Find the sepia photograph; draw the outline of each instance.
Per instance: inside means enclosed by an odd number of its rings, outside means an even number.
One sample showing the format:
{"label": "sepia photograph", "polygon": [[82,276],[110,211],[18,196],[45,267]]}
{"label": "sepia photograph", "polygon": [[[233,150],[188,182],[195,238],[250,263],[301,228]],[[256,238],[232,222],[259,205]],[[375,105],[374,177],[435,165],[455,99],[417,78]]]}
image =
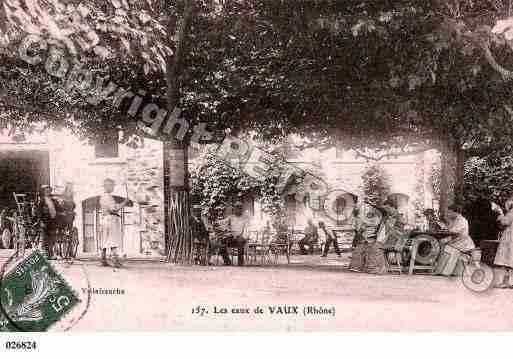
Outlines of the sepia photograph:
{"label": "sepia photograph", "polygon": [[346,333],[509,332],[513,331],[513,157],[513,0],[0,0],[0,326],[2,351],[37,351],[40,341],[16,339],[20,333],[182,333]]}

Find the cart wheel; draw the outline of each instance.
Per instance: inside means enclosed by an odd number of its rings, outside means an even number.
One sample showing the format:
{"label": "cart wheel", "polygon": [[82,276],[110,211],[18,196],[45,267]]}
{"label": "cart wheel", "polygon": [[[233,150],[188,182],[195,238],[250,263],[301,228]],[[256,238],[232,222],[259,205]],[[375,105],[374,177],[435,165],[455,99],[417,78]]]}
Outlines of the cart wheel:
{"label": "cart wheel", "polygon": [[12,236],[11,231],[7,228],[5,228],[2,233],[1,238],[1,243],[4,249],[10,249],[12,246]]}
{"label": "cart wheel", "polygon": [[467,263],[461,277],[462,282],[466,288],[475,292],[484,292],[492,288],[494,281],[494,272],[492,268],[487,265],[483,263]]}

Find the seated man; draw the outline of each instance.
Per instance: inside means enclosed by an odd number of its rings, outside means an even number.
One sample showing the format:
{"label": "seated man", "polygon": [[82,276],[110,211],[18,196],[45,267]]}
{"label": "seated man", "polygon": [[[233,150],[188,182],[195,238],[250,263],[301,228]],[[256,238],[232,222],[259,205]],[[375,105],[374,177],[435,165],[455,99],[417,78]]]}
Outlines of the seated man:
{"label": "seated man", "polygon": [[[190,218],[190,223],[192,235],[193,244],[207,247],[205,262],[209,264],[209,254],[208,250],[209,244],[209,234],[205,224],[201,217],[202,207],[198,205],[194,205],[192,209],[192,214]],[[197,259],[201,259],[199,255]]]}
{"label": "seated man", "polygon": [[[234,206],[234,214],[229,216],[227,219],[219,222],[217,228],[216,235],[218,236],[221,243],[220,254],[223,258],[225,265],[232,265],[231,260],[228,254],[228,248],[237,248],[238,266],[244,266],[244,250],[247,240],[246,235],[246,231],[249,220],[243,213],[243,207],[242,202],[237,202]],[[226,228],[219,228],[224,227]]]}
{"label": "seated man", "polygon": [[317,227],[313,223],[312,219],[308,219],[307,226],[304,231],[305,236],[298,242],[302,256],[307,254],[307,252],[305,247],[308,246],[309,248],[310,253],[313,254],[314,248],[314,244],[318,242],[319,234],[318,236],[318,231]]}

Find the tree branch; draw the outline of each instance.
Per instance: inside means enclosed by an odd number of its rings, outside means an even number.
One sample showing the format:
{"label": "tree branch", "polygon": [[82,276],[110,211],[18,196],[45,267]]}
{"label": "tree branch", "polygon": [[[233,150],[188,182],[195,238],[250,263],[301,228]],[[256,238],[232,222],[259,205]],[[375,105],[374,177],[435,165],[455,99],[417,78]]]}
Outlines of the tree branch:
{"label": "tree branch", "polygon": [[484,53],[484,56],[486,60],[494,70],[501,74],[502,78],[503,76],[504,81],[509,81],[513,79],[513,72],[505,68],[498,63],[495,58],[491,51],[490,46],[487,42],[483,41],[479,41],[479,44]]}
{"label": "tree branch", "polygon": [[423,148],[407,151],[403,151],[396,153],[388,153],[380,155],[375,157],[368,155],[365,154],[358,150],[354,150],[357,156],[357,157],[361,157],[368,160],[375,161],[379,161],[383,159],[394,157],[400,157],[414,155],[422,153],[429,150],[433,149],[433,147],[423,147]]}

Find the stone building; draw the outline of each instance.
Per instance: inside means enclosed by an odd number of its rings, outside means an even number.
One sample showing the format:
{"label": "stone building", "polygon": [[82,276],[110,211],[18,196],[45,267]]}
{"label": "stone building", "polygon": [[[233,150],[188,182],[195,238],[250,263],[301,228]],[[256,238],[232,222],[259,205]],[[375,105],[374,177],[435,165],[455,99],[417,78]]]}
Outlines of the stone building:
{"label": "stone building", "polygon": [[[67,182],[73,183],[74,197],[77,206],[75,223],[79,236],[79,257],[97,256],[101,221],[98,205],[98,196],[103,193],[102,183],[105,178],[112,178],[117,183],[114,195],[121,197],[128,197],[134,201],[134,205],[122,211],[123,253],[130,257],[160,258],[166,254],[164,214],[164,187],[163,142],[145,139],[143,145],[133,148],[119,144],[115,135],[109,143],[93,145],[78,139],[65,131],[51,131],[41,135],[14,139],[8,136],[0,136],[0,174],[4,180],[0,187],[0,207],[14,207],[12,192],[35,192],[44,184],[50,184],[56,193],[62,191]],[[362,197],[362,175],[370,162],[357,156],[351,151],[341,152],[333,148],[326,151],[309,150],[289,155],[289,162],[320,174],[334,191],[327,204],[327,211],[336,216],[347,217],[354,205],[354,195]],[[439,156],[431,151],[417,154],[378,161],[390,177],[391,191],[399,201],[400,206],[410,222],[414,221],[415,206],[437,208],[429,184],[429,172]],[[304,226],[308,218],[329,221],[334,217],[326,218],[325,212],[312,210],[310,206],[297,200],[293,188],[286,194],[287,206],[292,225],[299,228]],[[257,198],[245,203],[245,208],[252,216],[252,229],[260,230],[269,218],[260,210]],[[196,165],[192,155],[191,165]]]}
{"label": "stone building", "polygon": [[145,256],[158,257],[165,254],[164,227],[164,205],[163,184],[164,180],[163,161],[163,147],[161,142],[146,139],[143,146],[135,149],[119,144],[116,137],[109,143],[98,145],[92,145],[78,139],[65,131],[45,133],[39,136],[28,136],[22,140],[13,141],[9,136],[2,136],[0,143],[0,173],[4,179],[4,183],[0,190],[0,197],[3,202],[1,207],[14,207],[12,192],[35,192],[44,184],[50,184],[56,193],[62,191],[67,181],[73,183],[74,199],[77,206],[75,223],[79,236],[79,256],[96,256],[99,237],[101,216],[99,215],[98,196],[104,192],[102,186],[104,178],[112,178],[116,183],[114,195],[121,197],[129,197],[135,204],[122,210],[123,253],[130,257]]}
{"label": "stone building", "polygon": [[[279,153],[283,154],[290,165],[297,167],[322,179],[328,187],[328,196],[324,198],[304,198],[302,190],[293,186],[288,187],[284,193],[288,223],[292,227],[302,229],[310,218],[334,226],[344,226],[350,223],[356,199],[365,200],[362,176],[371,165],[378,165],[386,175],[390,189],[389,193],[398,203],[400,212],[412,227],[421,223],[423,210],[427,208],[438,209],[438,202],[431,183],[433,168],[439,164],[440,156],[438,152],[433,150],[425,151],[411,148],[405,153],[362,153],[354,151],[342,150],[336,147],[320,150],[314,148],[298,151],[297,141],[303,141],[290,136],[278,149]],[[258,199],[246,194],[244,198],[244,209],[251,219],[251,230],[259,230],[273,221],[262,210]],[[243,166],[239,160],[234,159],[233,166]],[[231,211],[228,203],[227,214]],[[233,144],[227,143],[226,146],[233,147]],[[256,142],[251,145],[259,147]],[[201,165],[198,161],[195,166]]]}
{"label": "stone building", "polygon": [[313,211],[301,204],[295,204],[295,224],[301,226],[305,224],[307,218],[311,217],[333,222],[334,217],[348,218],[354,207],[354,198],[364,199],[362,176],[371,165],[378,165],[387,176],[390,189],[390,196],[395,199],[409,224],[414,225],[419,214],[426,208],[438,208],[438,203],[431,184],[431,175],[433,167],[439,162],[439,154],[435,151],[426,151],[414,154],[401,156],[376,156],[377,161],[370,157],[361,157],[354,151],[341,151],[334,148],[321,152],[314,149],[301,152],[294,158],[290,158],[289,161],[306,169],[311,168],[328,184],[331,194],[324,205],[324,211]]}

